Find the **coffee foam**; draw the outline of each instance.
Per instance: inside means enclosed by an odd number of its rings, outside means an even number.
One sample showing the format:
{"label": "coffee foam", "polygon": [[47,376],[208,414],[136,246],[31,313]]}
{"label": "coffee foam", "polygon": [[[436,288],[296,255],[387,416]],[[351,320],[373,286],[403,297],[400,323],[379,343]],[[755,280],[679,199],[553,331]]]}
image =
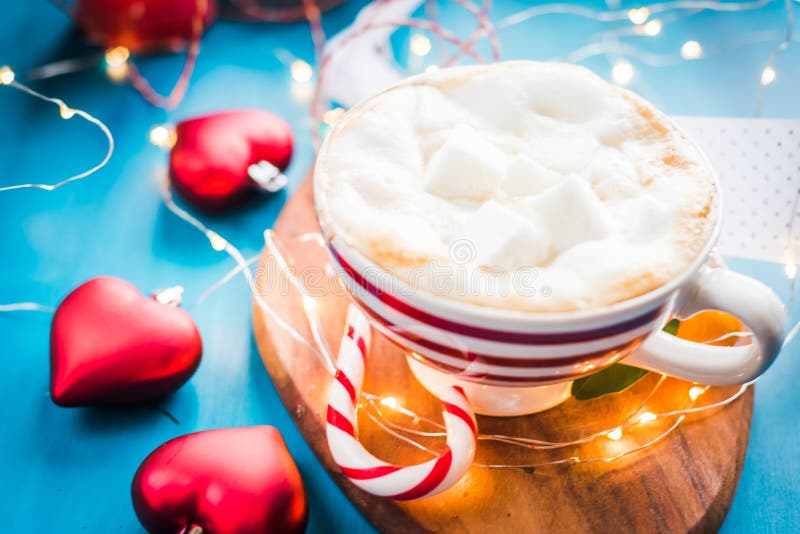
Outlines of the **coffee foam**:
{"label": "coffee foam", "polygon": [[[713,176],[701,152],[654,107],[631,92],[609,84],[582,67],[556,63],[508,62],[484,66],[450,68],[411,78],[352,109],[335,127],[322,147],[315,171],[316,203],[327,239],[337,235],[370,259],[425,291],[486,306],[529,311],[565,311],[603,306],[642,294],[675,278],[691,264],[711,237],[714,226],[716,191]],[[452,248],[458,243],[471,246],[467,259],[453,255]],[[521,274],[505,285],[498,278]]]}

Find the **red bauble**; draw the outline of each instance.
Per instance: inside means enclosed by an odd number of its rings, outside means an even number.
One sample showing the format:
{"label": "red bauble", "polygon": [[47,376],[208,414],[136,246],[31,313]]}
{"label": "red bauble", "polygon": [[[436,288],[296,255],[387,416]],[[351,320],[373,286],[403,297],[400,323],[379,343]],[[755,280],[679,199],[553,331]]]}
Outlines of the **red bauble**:
{"label": "red bauble", "polygon": [[305,529],[308,512],[306,496],[300,474],[278,430],[270,425],[204,431],[178,437],[160,446],[145,459],[134,476],[131,491],[134,508],[143,526],[152,534],[174,534],[191,531],[193,526],[208,534],[302,533]]}
{"label": "red bauble", "polygon": [[176,142],[170,154],[170,173],[172,185],[179,194],[195,206],[212,211],[217,211],[234,206],[245,198],[261,190],[274,191],[284,187],[286,178],[278,172],[284,170],[290,162],[293,148],[292,131],[287,122],[274,114],[260,110],[240,110],[220,112],[195,118],[179,123],[176,128]]}
{"label": "red bauble", "polygon": [[[153,50],[175,50],[181,48],[195,36],[195,31],[204,31],[213,21],[216,11],[216,0],[78,0],[75,4],[73,13],[76,21],[91,42],[105,47],[124,46],[132,51]],[[199,24],[198,30],[194,29],[195,24]]]}
{"label": "red bauble", "polygon": [[80,406],[133,403],[156,400],[174,392],[190,378],[200,363],[202,348],[201,338],[193,320],[184,310],[143,296],[132,284],[118,278],[98,277],[83,284],[68,295],[56,310],[51,327],[51,370],[50,387],[52,401],[61,406]]}

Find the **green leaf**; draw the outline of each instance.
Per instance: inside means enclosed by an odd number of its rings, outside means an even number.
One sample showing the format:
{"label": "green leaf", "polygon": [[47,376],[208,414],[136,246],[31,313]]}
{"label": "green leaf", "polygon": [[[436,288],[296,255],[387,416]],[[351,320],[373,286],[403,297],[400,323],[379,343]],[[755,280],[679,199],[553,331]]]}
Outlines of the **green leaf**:
{"label": "green leaf", "polygon": [[678,329],[680,322],[678,319],[673,318],[664,326],[663,331],[672,335],[677,335]]}
{"label": "green leaf", "polygon": [[587,400],[597,398],[612,393],[623,391],[646,375],[648,371],[627,365],[616,363],[591,375],[575,380],[572,386],[572,395],[578,400]]}
{"label": "green leaf", "polygon": [[[572,395],[578,400],[587,400],[601,397],[608,394],[620,392],[630,387],[646,375],[648,371],[631,366],[617,363],[588,376],[575,380],[572,386]],[[672,335],[677,335],[680,320],[672,319],[663,327],[664,331]]]}

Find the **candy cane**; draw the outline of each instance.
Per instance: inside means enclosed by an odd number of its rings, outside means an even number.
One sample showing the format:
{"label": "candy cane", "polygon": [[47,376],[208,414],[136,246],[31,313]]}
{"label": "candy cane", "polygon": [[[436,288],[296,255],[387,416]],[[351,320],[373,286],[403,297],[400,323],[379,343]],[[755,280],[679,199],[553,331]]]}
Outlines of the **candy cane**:
{"label": "candy cane", "polygon": [[355,419],[355,408],[362,386],[371,337],[370,327],[367,318],[356,306],[351,304],[348,310],[345,334],[339,349],[336,375],[329,394],[326,431],[329,447],[334,460],[344,474],[358,487],[372,494],[399,500],[410,500],[434,495],[445,490],[460,480],[472,463],[477,445],[477,427],[472,409],[461,388],[455,387],[447,388],[441,398],[447,435],[445,451],[436,458],[421,464],[403,467],[381,461],[366,450],[358,440]]}

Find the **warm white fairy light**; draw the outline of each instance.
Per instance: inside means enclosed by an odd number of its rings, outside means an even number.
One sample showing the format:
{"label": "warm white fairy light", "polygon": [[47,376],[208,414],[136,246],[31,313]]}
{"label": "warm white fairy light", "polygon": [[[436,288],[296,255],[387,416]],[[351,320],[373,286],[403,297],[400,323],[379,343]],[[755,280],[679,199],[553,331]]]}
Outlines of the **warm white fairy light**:
{"label": "warm white fairy light", "polygon": [[130,57],[130,53],[129,49],[123,46],[117,46],[106,50],[104,55],[106,64],[111,67],[118,67],[126,63]]}
{"label": "warm white fairy light", "polygon": [[425,56],[429,54],[432,48],[432,45],[430,39],[424,35],[416,34],[411,37],[409,45],[412,53],[417,56]]}
{"label": "warm white fairy light", "polygon": [[644,424],[647,423],[651,422],[657,419],[657,415],[651,412],[647,411],[643,413],[642,413],[639,418],[639,422]]}
{"label": "warm white fairy light", "polygon": [[784,266],[785,273],[789,280],[792,281],[796,278],[797,272],[797,265],[792,253],[791,254],[791,250],[787,249],[785,255],[785,268]]}
{"label": "warm white fairy light", "polygon": [[122,65],[116,66],[106,66],[106,75],[113,81],[118,82],[127,79],[129,74],[130,70],[128,63],[123,63]]}
{"label": "warm white fairy light", "polygon": [[113,81],[118,82],[123,80],[127,78],[130,71],[127,63],[124,63],[118,67],[106,67],[106,75]]}
{"label": "warm white fairy light", "polygon": [[330,126],[334,126],[342,117],[345,113],[345,109],[338,107],[330,109],[323,114],[323,121],[326,125]]}
{"label": "warm white fairy light", "polygon": [[302,295],[303,306],[304,310],[308,313],[314,313],[317,311],[318,307],[316,299],[307,294]]}
{"label": "warm white fairy light", "polygon": [[633,79],[635,72],[634,68],[631,63],[625,60],[619,60],[612,66],[612,80],[619,85],[627,85]]}
{"label": "warm white fairy light", "polygon": [[165,125],[157,125],[150,130],[149,135],[149,140],[154,145],[163,148],[171,148],[176,142],[177,138],[175,130]]}
{"label": "warm white fairy light", "polygon": [[657,36],[661,31],[663,26],[661,20],[651,20],[644,25],[642,29],[644,34],[650,36]]}
{"label": "warm white fairy light", "polygon": [[768,65],[763,70],[761,74],[761,85],[764,86],[769,85],[775,81],[777,74],[775,70],[772,66]]}
{"label": "warm white fairy light", "polygon": [[385,397],[381,399],[380,404],[387,407],[392,409],[396,409],[398,405],[397,400],[393,397]]}
{"label": "warm white fairy light", "polygon": [[290,71],[292,79],[296,82],[301,83],[308,83],[313,77],[313,69],[309,63],[301,59],[297,59],[292,62],[290,66]]}
{"label": "warm white fairy light", "polygon": [[116,46],[105,51],[104,57],[107,76],[114,81],[120,81],[127,78],[130,70],[128,62],[130,56],[130,52],[128,48],[123,46]]}
{"label": "warm white fairy light", "polygon": [[610,439],[616,441],[620,440],[621,439],[623,434],[622,429],[621,427],[617,427],[607,433],[606,436]]}
{"label": "warm white fairy light", "polygon": [[59,104],[59,112],[60,116],[64,119],[70,119],[75,115],[76,111],[64,103]]}
{"label": "warm white fairy light", "polygon": [[706,389],[706,388],[698,386],[694,386],[692,387],[691,387],[688,393],[689,396],[692,401],[696,401],[701,395],[705,393]]}
{"label": "warm white fairy light", "polygon": [[217,233],[213,231],[209,231],[207,236],[212,247],[215,251],[224,251],[228,243],[224,238]]}
{"label": "warm white fairy light", "polygon": [[8,66],[0,67],[0,84],[5,85],[10,85],[15,79],[15,74],[13,70]]}
{"label": "warm white fairy light", "polygon": [[627,15],[628,19],[633,23],[638,25],[642,24],[646,22],[650,15],[650,10],[646,6],[641,8],[633,9],[628,10]]}
{"label": "warm white fairy light", "polygon": [[681,58],[688,60],[692,60],[697,59],[701,57],[703,52],[702,47],[698,41],[694,40],[689,40],[684,43],[681,48]]}

